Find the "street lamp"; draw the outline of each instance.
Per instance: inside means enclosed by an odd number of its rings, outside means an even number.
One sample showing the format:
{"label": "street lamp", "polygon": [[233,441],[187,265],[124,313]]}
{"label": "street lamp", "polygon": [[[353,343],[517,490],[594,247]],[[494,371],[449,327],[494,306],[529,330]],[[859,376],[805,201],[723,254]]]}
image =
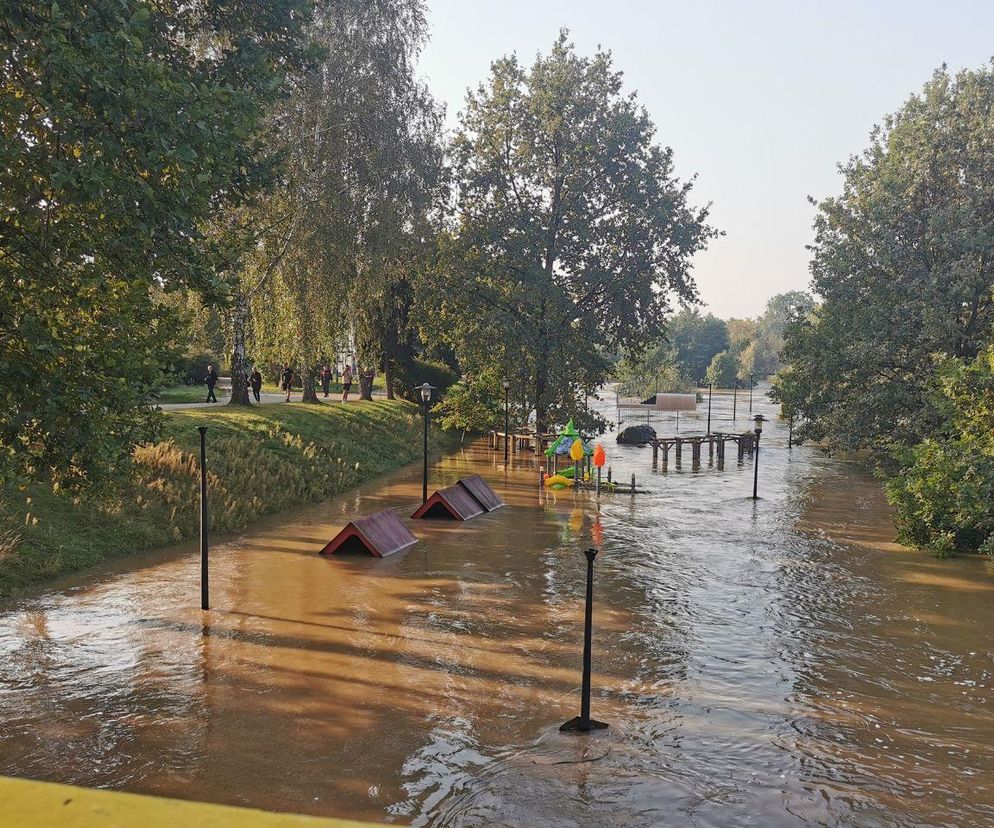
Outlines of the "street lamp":
{"label": "street lamp", "polygon": [[754,378],[754,374],[750,373],[749,377],[750,381],[749,406],[749,411],[751,415],[753,408],[753,394]]}
{"label": "street lamp", "polygon": [[755,437],[754,458],[754,483],[752,499],[758,499],[758,471],[760,447],[760,439],[762,431],[762,425],[764,418],[762,414],[756,414],[754,417],[754,433]]}
{"label": "street lamp", "polygon": [[428,500],[428,432],[429,404],[432,396],[432,392],[437,389],[425,381],[422,385],[415,387],[415,390],[419,391],[423,406],[424,420],[423,443],[423,504]]}
{"label": "street lamp", "polygon": [[712,434],[711,433],[711,395],[714,390],[714,383],[709,381],[708,386],[708,435]]}
{"label": "street lamp", "polygon": [[737,377],[735,377],[733,381],[733,424],[736,420],[737,416]]}
{"label": "street lamp", "polygon": [[505,378],[502,382],[502,386],[504,390],[505,414],[504,422],[505,426],[504,433],[504,458],[505,472],[509,463],[509,393],[511,382]]}

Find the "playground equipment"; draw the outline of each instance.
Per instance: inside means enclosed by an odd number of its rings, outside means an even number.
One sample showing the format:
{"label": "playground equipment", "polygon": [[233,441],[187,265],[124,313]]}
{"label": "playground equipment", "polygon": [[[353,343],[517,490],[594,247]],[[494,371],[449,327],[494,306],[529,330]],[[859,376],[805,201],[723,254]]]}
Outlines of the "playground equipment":
{"label": "playground equipment", "polygon": [[415,537],[394,512],[388,510],[384,510],[364,517],[351,520],[319,553],[323,555],[363,552],[382,558],[403,550],[418,542]]}

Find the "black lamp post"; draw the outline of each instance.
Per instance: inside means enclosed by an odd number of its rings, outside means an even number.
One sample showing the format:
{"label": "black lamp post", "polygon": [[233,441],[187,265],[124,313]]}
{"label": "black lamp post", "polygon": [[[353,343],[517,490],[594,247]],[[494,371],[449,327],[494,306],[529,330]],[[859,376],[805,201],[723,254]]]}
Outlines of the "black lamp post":
{"label": "black lamp post", "polygon": [[754,378],[754,374],[750,373],[749,377],[750,381],[749,408],[750,415],[752,414],[753,408],[753,394]]}
{"label": "black lamp post", "polygon": [[200,530],[201,554],[201,610],[209,610],[210,606],[209,593],[208,544],[208,533],[209,529],[207,489],[206,450],[206,436],[207,426],[198,426],[200,445],[200,517],[201,521]]}
{"label": "black lamp post", "polygon": [[425,381],[422,385],[415,387],[415,390],[419,391],[423,406],[424,421],[423,440],[423,493],[422,503],[426,502],[428,498],[428,436],[429,404],[432,396],[432,392],[437,389]]}
{"label": "black lamp post", "polygon": [[733,381],[733,424],[736,419],[737,413],[737,376]]}
{"label": "black lamp post", "polygon": [[754,458],[754,475],[753,500],[758,499],[758,472],[760,449],[760,439],[762,431],[762,425],[764,418],[762,414],[757,414],[754,418],[755,427],[754,428],[755,441]]}
{"label": "black lamp post", "polygon": [[505,426],[504,433],[504,464],[506,469],[509,463],[509,397],[510,381],[506,379],[502,381],[502,386],[504,390],[505,414],[504,422]]}

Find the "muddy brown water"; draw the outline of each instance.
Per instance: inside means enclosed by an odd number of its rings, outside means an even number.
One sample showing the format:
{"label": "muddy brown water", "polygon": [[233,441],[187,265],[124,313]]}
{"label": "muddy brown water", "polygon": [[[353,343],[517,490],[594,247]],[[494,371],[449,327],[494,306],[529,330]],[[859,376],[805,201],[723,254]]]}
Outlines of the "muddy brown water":
{"label": "muddy brown water", "polygon": [[[0,774],[282,810],[427,826],[994,825],[994,726],[991,715],[994,576],[983,558],[942,561],[897,546],[878,484],[858,467],[805,447],[786,450],[786,427],[774,421],[764,426],[759,502],[751,501],[752,460],[702,467],[652,472],[650,451],[604,442],[615,476],[651,490],[634,497],[540,491],[531,455],[519,455],[505,472],[501,456],[477,444],[442,460],[431,469],[434,486],[479,471],[506,497],[508,508],[465,524],[424,522],[414,527],[421,543],[392,558],[324,559],[315,553],[350,516],[384,508],[412,512],[420,493],[419,469],[409,469],[325,504],[286,515],[212,549],[212,612],[198,610],[198,555],[190,547],[120,562],[0,610]],[[593,713],[612,727],[594,736],[560,735],[557,725],[578,713],[584,548],[593,542],[603,550],[596,563]],[[715,404],[715,427],[730,430],[727,398]],[[701,430],[704,413],[680,420],[683,434]],[[756,408],[772,417],[773,406],[758,397]],[[741,404],[738,429],[751,425]]]}

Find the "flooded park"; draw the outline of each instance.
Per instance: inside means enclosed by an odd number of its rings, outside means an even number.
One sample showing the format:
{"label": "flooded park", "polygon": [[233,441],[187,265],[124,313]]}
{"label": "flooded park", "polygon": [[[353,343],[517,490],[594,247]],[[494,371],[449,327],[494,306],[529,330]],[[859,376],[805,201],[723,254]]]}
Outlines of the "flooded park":
{"label": "flooded park", "polygon": [[[879,483],[858,465],[805,446],[789,448],[787,426],[762,394],[754,405],[764,415],[758,500],[751,500],[754,459],[690,466],[653,470],[649,448],[619,447],[610,433],[602,440],[616,480],[637,479],[637,495],[545,490],[531,452],[514,453],[511,468],[482,439],[442,458],[431,468],[431,489],[471,472],[483,474],[509,506],[464,524],[438,520],[410,524],[420,543],[388,558],[319,556],[317,551],[352,517],[390,507],[406,518],[420,501],[420,467],[409,468],[331,501],[269,520],[240,537],[219,540],[211,549],[212,610],[200,612],[198,553],[192,546],[126,559],[0,608],[0,774],[278,810],[420,826],[777,825],[977,825],[994,823],[994,724],[991,719],[994,574],[986,557],[941,560],[897,546]],[[578,712],[585,561],[582,550],[599,547],[594,591],[593,714],[611,727],[594,735],[561,734],[558,726]],[[746,431],[752,421],[741,395],[733,425],[730,395],[716,400],[714,429]],[[702,407],[680,422],[681,434],[704,433]],[[654,422],[660,434],[672,433],[674,423]]]}

